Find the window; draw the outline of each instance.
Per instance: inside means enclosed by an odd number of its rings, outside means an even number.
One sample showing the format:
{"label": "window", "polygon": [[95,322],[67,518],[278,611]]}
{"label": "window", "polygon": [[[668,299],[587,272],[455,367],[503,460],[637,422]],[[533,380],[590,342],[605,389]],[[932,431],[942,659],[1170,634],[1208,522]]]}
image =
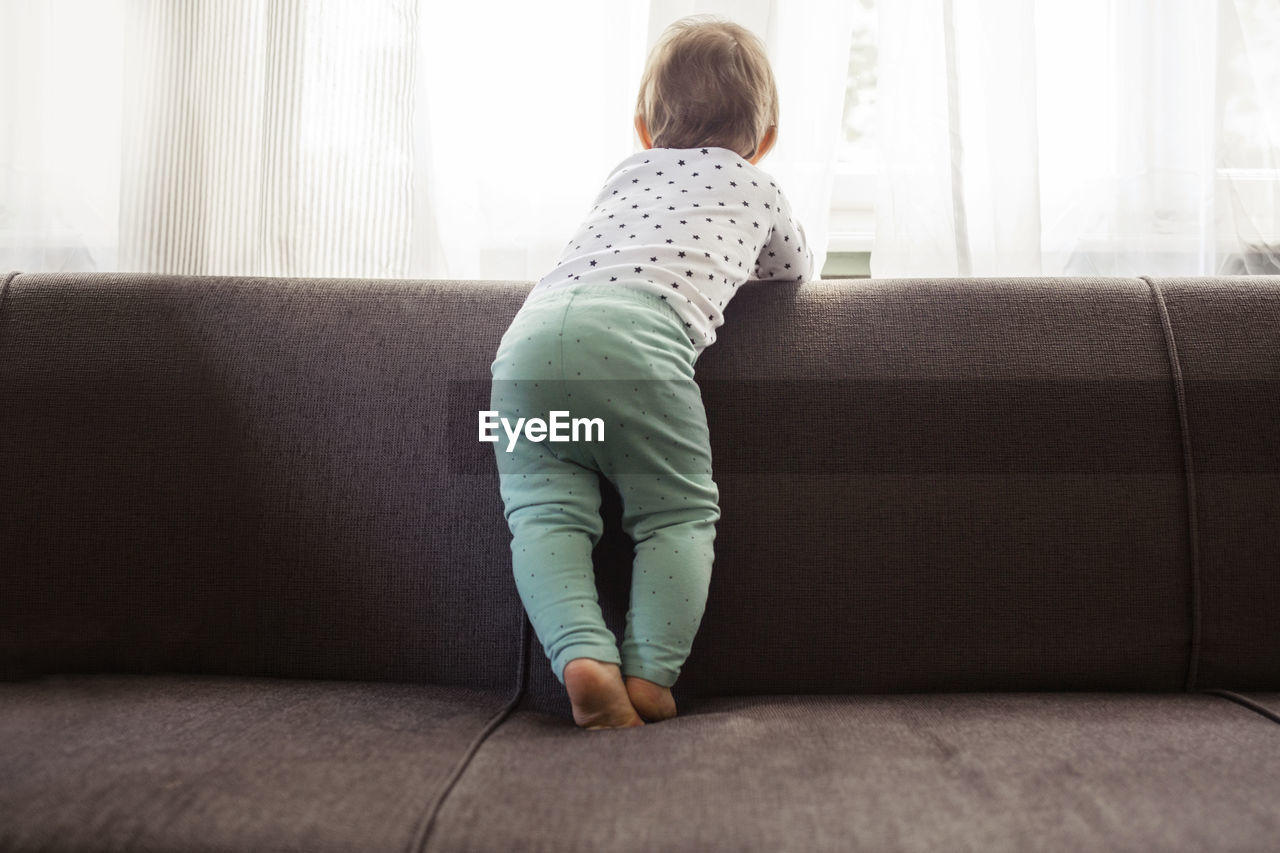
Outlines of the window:
{"label": "window", "polygon": [[875,131],[878,38],[875,0],[853,0],[852,25],[843,125],[844,135],[833,187],[829,247],[831,253],[867,253],[871,251],[875,227],[874,204],[878,166]]}
{"label": "window", "polygon": [[[1062,270],[1069,274],[1103,271],[1138,262],[1149,273],[1273,274],[1280,269],[1280,168],[1275,140],[1280,120],[1280,21],[1275,15],[1276,0],[1220,0],[1170,17],[1168,33],[1134,31],[1151,23],[1118,13],[1106,0],[1089,3],[1083,35],[1105,51],[1091,72],[1113,100],[1075,107],[1072,113],[1040,115],[1039,174],[1042,213],[1049,217],[1041,240],[1046,252],[1065,252]],[[839,260],[823,271],[837,276],[865,269],[876,236],[875,208],[880,160],[877,139],[879,38],[876,0],[850,0],[852,18],[841,145],[832,193],[828,249]],[[1050,36],[1037,56],[1039,97],[1045,102],[1071,104],[1071,91],[1079,87],[1079,71]],[[1092,138],[1083,128],[1094,120],[1130,139],[1148,139],[1145,149],[1121,148],[1097,137],[1087,151],[1066,151],[1062,143],[1083,145]],[[1065,8],[1047,2],[1036,7],[1037,28],[1056,34]],[[1134,34],[1146,37],[1138,57],[1107,53]],[[1196,63],[1209,63],[1202,82],[1188,82],[1188,70]],[[1080,165],[1091,155],[1097,160],[1092,173]],[[1081,185],[1079,174],[1091,175],[1097,187]],[[971,42],[981,43],[978,32],[965,31]],[[1120,109],[1125,104],[1142,106],[1145,112]],[[1180,87],[1171,100],[1169,86]]]}
{"label": "window", "polygon": [[1239,19],[1239,31],[1227,30],[1227,39],[1241,38],[1242,44],[1220,41],[1218,156],[1214,180],[1219,220],[1219,244],[1230,247],[1219,273],[1228,275],[1247,274],[1275,274],[1280,271],[1280,242],[1273,237],[1280,232],[1280,163],[1275,162],[1272,143],[1276,130],[1271,129],[1280,114],[1269,114],[1267,107],[1276,108],[1275,93],[1280,91],[1280,26],[1276,26],[1274,0],[1235,0],[1234,9]]}

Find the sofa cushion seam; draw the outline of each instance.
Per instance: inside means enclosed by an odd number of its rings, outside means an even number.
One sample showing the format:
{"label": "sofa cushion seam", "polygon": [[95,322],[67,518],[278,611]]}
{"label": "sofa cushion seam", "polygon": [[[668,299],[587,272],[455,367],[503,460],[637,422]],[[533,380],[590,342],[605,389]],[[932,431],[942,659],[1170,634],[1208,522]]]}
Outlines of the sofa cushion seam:
{"label": "sofa cushion seam", "polygon": [[1280,724],[1280,713],[1271,710],[1246,696],[1229,690],[1218,688],[1213,688],[1199,691],[1205,694],[1210,694],[1222,697],[1253,711],[1275,723]]}
{"label": "sofa cushion seam", "polygon": [[529,636],[531,625],[526,614],[522,610],[520,640],[518,657],[519,665],[515,692],[505,704],[486,724],[468,746],[425,813],[409,847],[410,853],[421,853],[426,850],[439,815],[447,798],[469,766],[479,749],[488,738],[518,707],[526,691],[528,675],[527,657],[530,646]]}
{"label": "sofa cushion seam", "polygon": [[1157,307],[1166,344],[1166,351],[1173,380],[1178,414],[1187,497],[1187,520],[1190,552],[1191,608],[1191,646],[1184,689],[1189,692],[1195,690],[1201,641],[1201,609],[1200,556],[1194,465],[1190,436],[1185,387],[1175,338],[1164,297],[1158,285],[1149,276],[1141,276],[1149,288]]}

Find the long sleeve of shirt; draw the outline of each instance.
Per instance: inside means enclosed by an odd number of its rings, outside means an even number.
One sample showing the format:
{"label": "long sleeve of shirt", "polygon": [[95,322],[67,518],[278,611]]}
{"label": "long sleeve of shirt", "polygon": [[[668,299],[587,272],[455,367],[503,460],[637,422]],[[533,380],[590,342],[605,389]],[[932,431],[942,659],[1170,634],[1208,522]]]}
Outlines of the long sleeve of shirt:
{"label": "long sleeve of shirt", "polygon": [[760,280],[805,281],[812,279],[815,275],[813,255],[802,226],[795,218],[785,194],[778,187],[774,215],[774,225],[757,260],[753,270],[753,276]]}

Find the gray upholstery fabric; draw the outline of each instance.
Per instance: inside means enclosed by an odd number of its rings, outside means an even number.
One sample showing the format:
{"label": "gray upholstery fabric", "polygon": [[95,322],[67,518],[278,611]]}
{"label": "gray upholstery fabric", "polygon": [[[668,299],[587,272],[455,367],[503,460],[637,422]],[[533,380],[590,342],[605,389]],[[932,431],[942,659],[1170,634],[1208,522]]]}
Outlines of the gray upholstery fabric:
{"label": "gray upholstery fabric", "polygon": [[184,850],[403,851],[415,847],[425,814],[470,743],[505,702],[490,691],[438,686],[165,675],[56,676],[0,686],[0,850]]}
{"label": "gray upholstery fabric", "polygon": [[1280,836],[1280,726],[1223,698],[1195,694],[997,694],[737,697],[705,700],[673,720],[628,730],[589,732],[571,729],[552,716],[520,712],[489,737],[447,800],[428,849],[456,851],[790,851],[1265,850]]}
{"label": "gray upholstery fabric", "polygon": [[[1190,569],[1185,486],[1175,394],[1161,322],[1147,282],[1134,279],[963,279],[748,283],[730,305],[720,340],[699,359],[696,375],[706,402],[722,512],[708,606],[694,648],[675,690],[678,701],[696,696],[763,693],[1104,689],[1176,690],[1184,684],[1190,645]],[[616,524],[617,496],[605,489],[606,534],[597,551],[597,577],[607,624],[621,637],[629,587],[630,545]],[[524,708],[566,714],[567,702],[538,651]]]}
{"label": "gray upholstery fabric", "polygon": [[[1272,480],[1203,485],[1199,512],[1204,601],[1197,608],[1178,402],[1167,340],[1151,283],[1136,279],[845,280],[798,285],[750,282],[732,304],[720,342],[699,360],[723,511],[708,609],[676,697],[760,693],[1098,689],[1178,690],[1194,672],[1196,631],[1201,628],[1207,684],[1274,687],[1277,612]],[[207,278],[121,274],[20,275],[9,283],[0,316],[0,415],[0,493],[15,535],[0,538],[0,672],[9,678],[54,671],[164,671],[429,682],[508,690],[515,678],[523,613],[513,585],[491,447],[475,441],[474,416],[487,399],[489,361],[530,283]],[[1172,286],[1166,302],[1190,382],[1214,365],[1276,370],[1275,279],[1219,280],[1218,290]],[[595,555],[605,620],[620,636],[627,604],[631,545],[619,528],[617,495],[605,488],[606,534]],[[1206,412],[1194,387],[1186,393],[1196,453],[1214,452],[1205,432],[1274,462],[1274,448],[1240,443],[1240,427]],[[539,647],[530,650],[526,708],[568,715],[568,704]],[[1260,403],[1241,419],[1247,439],[1274,410]]]}
{"label": "gray upholstery fabric", "polygon": [[1199,643],[1197,686],[1243,690],[1280,688],[1280,277],[1197,279],[1152,279],[1165,296],[1184,381],[1191,451],[1194,459],[1199,561],[1201,635]]}
{"label": "gray upholstery fabric", "polygon": [[514,684],[523,611],[509,574],[508,539],[494,474],[478,476],[454,466],[447,417],[461,388],[484,379],[500,333],[493,303],[516,305],[525,286],[334,280],[242,279],[110,274],[22,275],[10,283],[0,322],[0,498],[7,534],[0,539],[0,677],[63,671],[178,672],[429,682],[509,691]]}
{"label": "gray upholstery fabric", "polygon": [[[676,691],[680,718],[621,732],[578,730],[516,595],[492,449],[476,440],[475,413],[487,404],[490,360],[531,283],[224,278],[82,273],[0,278],[0,680],[0,809],[0,849],[130,849],[417,850],[425,832],[428,850],[1267,849],[1280,832],[1280,658],[1279,434],[1280,280],[991,279],[749,283],[733,302],[719,342],[698,361],[723,509],[709,607]],[[632,547],[620,528],[618,495],[606,485],[596,570],[606,622],[622,636]]]}

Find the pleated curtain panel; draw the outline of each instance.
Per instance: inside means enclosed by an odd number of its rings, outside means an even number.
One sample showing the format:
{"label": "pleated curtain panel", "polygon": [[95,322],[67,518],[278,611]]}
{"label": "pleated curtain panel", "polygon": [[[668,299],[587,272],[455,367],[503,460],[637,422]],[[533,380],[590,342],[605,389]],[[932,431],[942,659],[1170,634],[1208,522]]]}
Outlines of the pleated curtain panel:
{"label": "pleated curtain panel", "polygon": [[647,51],[668,23],[689,13],[725,14],[767,39],[782,91],[784,126],[768,164],[773,175],[808,187],[794,201],[816,235],[824,231],[833,158],[840,129],[848,51],[848,12],[841,2],[692,2],[688,0],[459,3],[407,0],[3,0],[4,115],[13,132],[0,137],[5,216],[23,224],[23,237],[3,250],[3,267],[19,269],[111,269],[184,274],[534,280],[552,266],[613,166],[640,148],[632,125],[636,92]]}
{"label": "pleated curtain panel", "polygon": [[[778,80],[782,113],[777,146],[761,164],[786,187],[822,265],[826,252],[850,61],[852,6],[873,0],[650,0],[456,3],[431,0],[0,0],[0,267],[28,271],[89,270],[218,275],[536,280],[551,267],[613,165],[640,148],[632,126],[636,90],[647,51],[669,23],[689,13],[723,14],[763,36]],[[1273,0],[874,0],[878,24],[874,276],[886,276],[1263,273],[1280,270],[1280,16]]]}
{"label": "pleated curtain panel", "polygon": [[196,274],[389,277],[407,272],[411,229],[413,42],[418,13],[413,2],[342,3],[244,2],[160,2],[130,5],[125,60],[124,140],[120,230],[121,264],[127,269]]}
{"label": "pleated curtain panel", "polygon": [[877,132],[883,159],[876,202],[876,237],[871,260],[872,274],[897,276],[1274,274],[1280,271],[1280,2],[1265,0],[880,0]]}

